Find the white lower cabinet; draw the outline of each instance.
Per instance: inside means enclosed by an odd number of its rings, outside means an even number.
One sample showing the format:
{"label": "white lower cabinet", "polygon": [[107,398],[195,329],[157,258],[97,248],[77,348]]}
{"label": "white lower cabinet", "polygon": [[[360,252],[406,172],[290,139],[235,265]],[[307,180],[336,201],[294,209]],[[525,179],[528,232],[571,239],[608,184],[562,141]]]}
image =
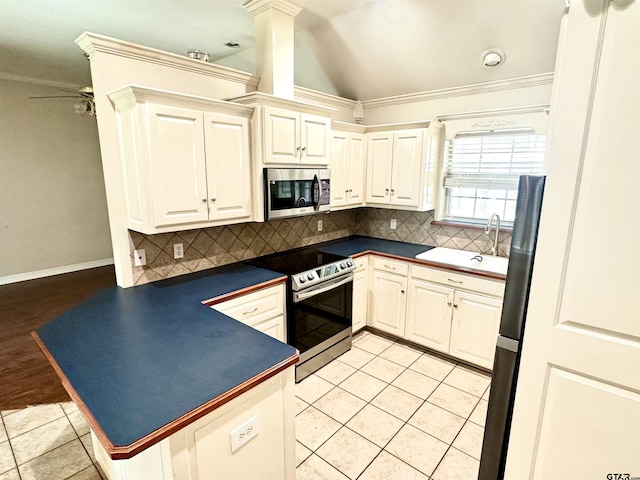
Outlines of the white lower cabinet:
{"label": "white lower cabinet", "polygon": [[412,278],[409,282],[408,302],[405,335],[406,339],[444,353],[449,353],[449,342],[451,331],[451,312],[454,296],[454,290],[434,283]]}
{"label": "white lower cabinet", "polygon": [[373,255],[370,258],[371,272],[368,305],[368,325],[382,331],[488,369],[492,369],[496,342],[501,316],[504,281],[462,274],[444,269],[426,267]]}
{"label": "white lower cabinet", "polygon": [[382,257],[372,256],[371,293],[369,308],[369,318],[371,326],[380,330],[404,338],[405,324],[406,294],[408,281],[407,277],[408,265],[404,263]]}
{"label": "white lower cabinet", "polygon": [[357,266],[354,272],[353,289],[352,316],[353,324],[353,333],[355,333],[367,325],[367,317],[369,290],[369,260],[367,256],[354,259],[354,264]]}
{"label": "white lower cabinet", "polygon": [[285,324],[285,284],[281,284],[261,289],[217,304],[210,307],[281,341],[286,343]]}
{"label": "white lower cabinet", "polygon": [[449,353],[456,357],[481,366],[491,369],[493,365],[496,343],[501,316],[502,306],[502,299],[494,298],[463,291],[456,291],[454,298]]}
{"label": "white lower cabinet", "polygon": [[[295,480],[294,366],[292,366],[240,395],[129,459],[112,460],[92,431],[93,448],[98,462],[110,480],[193,480],[200,479],[233,480],[237,479],[250,480]],[[249,422],[257,433],[236,448],[232,444],[230,436],[240,427],[246,427]]]}

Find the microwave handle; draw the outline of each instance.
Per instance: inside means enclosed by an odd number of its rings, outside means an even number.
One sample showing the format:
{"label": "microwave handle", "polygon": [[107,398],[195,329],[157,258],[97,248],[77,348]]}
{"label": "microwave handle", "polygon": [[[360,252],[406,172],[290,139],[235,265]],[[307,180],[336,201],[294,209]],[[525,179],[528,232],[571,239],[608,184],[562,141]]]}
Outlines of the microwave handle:
{"label": "microwave handle", "polygon": [[312,184],[312,203],[315,211],[318,211],[320,206],[320,194],[319,190],[320,188],[319,183],[320,183],[317,175],[314,175],[314,178]]}

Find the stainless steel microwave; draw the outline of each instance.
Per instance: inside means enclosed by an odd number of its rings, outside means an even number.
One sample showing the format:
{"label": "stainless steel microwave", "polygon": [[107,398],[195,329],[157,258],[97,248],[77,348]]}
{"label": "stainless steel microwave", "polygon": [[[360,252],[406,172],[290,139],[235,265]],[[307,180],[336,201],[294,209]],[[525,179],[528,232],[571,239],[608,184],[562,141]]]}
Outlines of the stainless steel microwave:
{"label": "stainless steel microwave", "polygon": [[300,168],[269,168],[264,170],[265,196],[265,219],[287,218],[330,211],[330,170],[326,169]]}

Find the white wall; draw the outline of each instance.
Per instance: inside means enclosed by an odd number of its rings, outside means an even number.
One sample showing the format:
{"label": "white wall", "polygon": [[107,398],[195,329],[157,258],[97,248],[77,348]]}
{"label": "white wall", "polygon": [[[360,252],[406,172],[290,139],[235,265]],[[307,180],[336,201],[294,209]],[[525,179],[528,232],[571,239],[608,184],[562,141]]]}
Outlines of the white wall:
{"label": "white wall", "polygon": [[530,106],[549,105],[554,74],[550,73],[519,78],[451,88],[382,99],[364,101],[365,117],[363,123],[368,125],[425,120],[433,120],[439,117],[526,107]]}
{"label": "white wall", "polygon": [[74,99],[28,100],[29,96],[68,95],[57,87],[0,78],[0,284],[68,270],[110,262],[112,255],[104,182],[103,178],[96,123],[94,118],[76,115],[73,110]]}

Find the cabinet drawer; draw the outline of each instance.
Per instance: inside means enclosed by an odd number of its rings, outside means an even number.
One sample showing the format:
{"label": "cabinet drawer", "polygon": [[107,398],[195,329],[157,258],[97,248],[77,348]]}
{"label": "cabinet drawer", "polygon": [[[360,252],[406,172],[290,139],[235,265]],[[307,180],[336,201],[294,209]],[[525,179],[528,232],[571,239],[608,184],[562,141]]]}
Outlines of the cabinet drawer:
{"label": "cabinet drawer", "polygon": [[366,255],[365,256],[353,259],[353,261],[356,267],[355,272],[358,272],[363,271],[367,269],[369,264],[369,257],[370,256]]}
{"label": "cabinet drawer", "polygon": [[435,282],[457,289],[462,289],[499,297],[503,297],[505,285],[505,281],[496,280],[461,274],[456,272],[442,269],[422,267],[423,266],[411,265],[411,272],[412,278]]}
{"label": "cabinet drawer", "polygon": [[407,276],[409,272],[409,264],[393,260],[383,257],[373,256],[373,268],[377,270],[383,271],[400,275]]}
{"label": "cabinet drawer", "polygon": [[262,320],[275,317],[279,315],[284,315],[284,285],[278,285],[266,288],[212,306],[212,308],[237,320],[248,324],[253,325]]}

